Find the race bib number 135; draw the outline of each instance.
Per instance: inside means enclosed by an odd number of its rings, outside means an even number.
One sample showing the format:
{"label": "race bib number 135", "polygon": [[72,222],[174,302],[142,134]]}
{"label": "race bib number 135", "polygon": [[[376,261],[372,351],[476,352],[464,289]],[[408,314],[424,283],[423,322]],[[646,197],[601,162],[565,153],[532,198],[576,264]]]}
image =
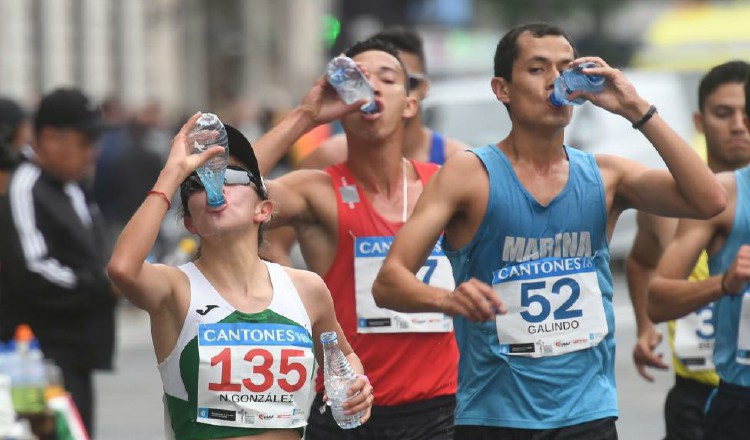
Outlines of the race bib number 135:
{"label": "race bib number 135", "polygon": [[285,428],[303,426],[306,419],[304,414],[311,387],[310,379],[314,364],[311,339],[304,328],[284,324],[217,323],[199,325],[198,348],[200,361],[198,379],[198,422],[216,425],[259,428]]}

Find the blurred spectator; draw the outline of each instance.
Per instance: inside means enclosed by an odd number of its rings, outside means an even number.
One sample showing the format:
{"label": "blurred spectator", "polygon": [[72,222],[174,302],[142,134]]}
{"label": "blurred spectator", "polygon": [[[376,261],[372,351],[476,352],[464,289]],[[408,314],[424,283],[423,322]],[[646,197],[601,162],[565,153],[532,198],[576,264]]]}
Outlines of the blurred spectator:
{"label": "blurred spectator", "polygon": [[93,421],[93,397],[92,374],[94,369],[111,369],[114,344],[114,312],[115,298],[112,287],[104,271],[107,259],[96,207],[88,201],[80,184],[92,171],[95,157],[94,143],[100,129],[100,115],[89,99],[76,89],[59,89],[42,98],[34,120],[36,140],[34,160],[23,160],[11,176],[7,197],[0,200],[0,260],[4,266],[0,276],[3,294],[0,298],[0,340],[12,339],[17,324],[28,323],[39,340],[42,352],[61,367],[65,386],[72,396],[87,429],[91,434]]}
{"label": "blurred spectator", "polygon": [[158,103],[152,102],[143,107],[130,120],[116,99],[104,101],[104,115],[107,119],[100,143],[100,153],[97,160],[93,191],[94,200],[100,208],[107,227],[107,240],[109,249],[124,226],[140,205],[146,192],[152,187],[158,176],[168,148],[171,143],[169,136],[161,127],[161,109]]}
{"label": "blurred spectator", "polygon": [[0,195],[4,194],[10,174],[20,160],[20,151],[28,142],[31,128],[27,116],[21,107],[15,102],[6,98],[0,98]]}

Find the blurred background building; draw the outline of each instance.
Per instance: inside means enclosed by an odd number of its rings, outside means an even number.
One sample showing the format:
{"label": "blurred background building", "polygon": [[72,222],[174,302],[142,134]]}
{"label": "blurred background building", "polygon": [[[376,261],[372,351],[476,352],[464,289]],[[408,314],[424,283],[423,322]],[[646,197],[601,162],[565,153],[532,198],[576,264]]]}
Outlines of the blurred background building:
{"label": "blurred background building", "polygon": [[599,54],[617,66],[633,64],[653,69],[701,69],[722,59],[750,56],[750,5],[745,1],[588,0],[139,0],[0,0],[0,93],[31,105],[40,94],[60,85],[79,85],[96,98],[118,96],[126,106],[139,106],[156,100],[169,115],[177,116],[198,108],[224,109],[247,99],[258,105],[291,106],[321,72],[325,60],[354,41],[392,24],[415,26],[424,34],[430,71],[434,77],[475,73],[490,74],[492,54],[500,34],[518,22],[544,19],[561,25],[573,35],[582,53]]}

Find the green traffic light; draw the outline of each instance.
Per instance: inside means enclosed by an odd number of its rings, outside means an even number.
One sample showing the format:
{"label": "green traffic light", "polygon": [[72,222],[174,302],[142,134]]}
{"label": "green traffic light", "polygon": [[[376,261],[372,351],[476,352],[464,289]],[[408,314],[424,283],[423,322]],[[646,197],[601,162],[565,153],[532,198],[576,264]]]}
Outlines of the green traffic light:
{"label": "green traffic light", "polygon": [[341,24],[337,17],[327,14],[323,16],[323,38],[325,42],[329,48],[333,46],[337,40],[339,36],[341,28]]}

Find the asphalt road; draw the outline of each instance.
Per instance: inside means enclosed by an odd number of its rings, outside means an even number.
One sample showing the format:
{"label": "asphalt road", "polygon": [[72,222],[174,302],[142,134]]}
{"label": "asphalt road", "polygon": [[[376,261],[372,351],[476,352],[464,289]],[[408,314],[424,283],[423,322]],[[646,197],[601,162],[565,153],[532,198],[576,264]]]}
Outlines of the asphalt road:
{"label": "asphalt road", "polygon": [[[96,440],[128,440],[136,438],[142,440],[164,439],[163,422],[162,389],[150,340],[148,317],[142,312],[130,306],[121,306],[119,312],[118,348],[115,372],[99,374],[96,378],[97,399]],[[673,384],[673,371],[655,372],[656,382],[649,383],[639,377],[630,359],[635,338],[635,323],[622,272],[615,271],[616,338],[617,342],[616,369],[619,393],[620,417],[617,424],[620,438],[624,440],[655,440],[663,438],[664,432],[662,410],[666,392]],[[662,349],[668,359],[668,347],[664,341]]]}

